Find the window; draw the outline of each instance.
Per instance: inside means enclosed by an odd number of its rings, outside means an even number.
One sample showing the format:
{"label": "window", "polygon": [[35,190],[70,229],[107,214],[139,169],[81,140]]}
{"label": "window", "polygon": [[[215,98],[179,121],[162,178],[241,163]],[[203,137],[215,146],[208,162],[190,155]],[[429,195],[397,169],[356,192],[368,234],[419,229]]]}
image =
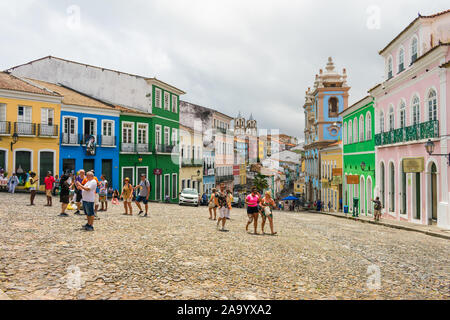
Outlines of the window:
{"label": "window", "polygon": [[65,144],[77,144],[79,143],[77,133],[77,119],[73,117],[64,117],[63,120],[63,126],[62,143]]}
{"label": "window", "polygon": [[349,121],[348,132],[348,143],[351,144],[353,143],[353,133],[352,120]]}
{"label": "window", "polygon": [[172,145],[174,145],[174,146],[178,144],[178,133],[176,128],[172,128],[172,138],[171,136]]}
{"label": "window", "polygon": [[164,127],[164,145],[168,146],[170,143],[170,128],[168,127]]}
{"label": "window", "polygon": [[124,181],[126,177],[130,179],[130,184],[134,186],[135,184],[135,180],[134,169],[136,168],[132,167],[122,167],[122,181]]}
{"label": "window", "polygon": [[49,171],[54,175],[55,175],[54,168],[54,152],[49,152],[41,151],[43,152],[39,152],[39,181],[40,185],[44,185],[44,179]]}
{"label": "window", "polygon": [[359,121],[359,141],[364,141],[364,119],[363,115],[361,115]]}
{"label": "window", "polygon": [[18,115],[17,122],[26,123],[31,123],[31,120],[32,108],[27,106],[19,106],[18,109]]}
{"label": "window", "polygon": [[345,122],[344,125],[343,138],[343,142],[345,146],[348,142],[347,139],[348,135],[347,130],[348,126],[347,128],[347,122]]}
{"label": "window", "polygon": [[415,96],[414,96],[412,104],[412,119],[413,125],[419,124],[420,122],[420,101],[417,95]]}
{"label": "window", "polygon": [[155,88],[155,103],[156,107],[161,108],[162,108],[161,94],[161,90],[157,88]]}
{"label": "window", "polygon": [[102,121],[102,145],[110,146],[114,146],[115,145],[114,140],[114,122],[112,121]]}
{"label": "window", "polygon": [[178,189],[177,191],[178,183],[178,179],[177,174],[172,174],[172,199],[176,199],[178,196]]}
{"label": "window", "polygon": [[395,121],[394,112],[394,108],[391,106],[389,110],[389,131],[391,131],[395,129],[395,123],[394,119]]}
{"label": "window", "polygon": [[162,175],[157,175],[159,176],[155,176],[155,200],[160,201],[162,200]]}
{"label": "window", "polygon": [[148,139],[148,124],[144,123],[138,123],[137,126],[137,144],[138,152],[149,152]]}
{"label": "window", "polygon": [[379,126],[380,133],[383,133],[385,129],[384,122],[384,115],[383,111],[380,111],[379,120],[379,124],[380,128]]}
{"label": "window", "polygon": [[2,168],[6,170],[7,169],[6,166],[6,159],[7,159],[6,155],[6,151],[4,150],[0,150],[0,168]]}
{"label": "window", "polygon": [[41,108],[41,124],[44,125],[53,126],[54,122],[54,109],[46,108]]}
{"label": "window", "polygon": [[437,95],[435,90],[433,89],[429,92],[428,97],[428,121],[437,120]]}
{"label": "window", "polygon": [[169,97],[170,99],[170,94],[168,92],[164,92],[164,110],[170,110],[170,102]]}
{"label": "window", "polygon": [[406,105],[404,101],[401,101],[399,109],[400,124],[400,128],[402,128],[406,127]]}
{"label": "window", "polygon": [[134,123],[124,122],[122,124],[122,143],[125,144],[130,144],[134,143],[134,138],[133,134],[134,130]]}
{"label": "window", "polygon": [[0,104],[0,122],[5,122],[6,120],[6,105],[4,104]]}
{"label": "window", "polygon": [[418,56],[418,40],[416,36],[414,36],[411,42],[411,64],[415,62],[417,60]]}
{"label": "window", "polygon": [[174,95],[172,95],[172,112],[177,113],[178,111],[178,97]]}
{"label": "window", "polygon": [[161,127],[160,125],[156,125],[155,128],[155,143],[156,145],[160,145],[161,143]]}
{"label": "window", "polygon": [[329,103],[328,110],[329,116],[330,118],[334,118],[338,117],[338,99],[335,97],[330,97],[328,105]]}
{"label": "window", "polygon": [[387,78],[389,79],[393,77],[393,61],[392,57],[389,57],[388,60],[388,64],[387,62],[388,66],[387,68],[388,70],[388,74]]}
{"label": "window", "polygon": [[353,142],[356,143],[358,142],[358,122],[356,116],[353,121],[353,140],[354,138]]}
{"label": "window", "polygon": [[400,48],[398,58],[398,71],[399,73],[403,71],[404,69],[404,49],[402,48]]}
{"label": "window", "polygon": [[84,127],[84,135],[87,136],[92,136],[96,134],[96,120],[94,119],[84,119],[84,123],[83,121]]}
{"label": "window", "polygon": [[389,182],[390,180],[389,187],[389,212],[394,213],[395,211],[395,168],[393,163],[391,161],[389,168]]}
{"label": "window", "polygon": [[371,113],[369,112],[367,112],[366,117],[366,140],[371,140],[372,138],[372,133],[371,128],[372,130],[371,117]]}

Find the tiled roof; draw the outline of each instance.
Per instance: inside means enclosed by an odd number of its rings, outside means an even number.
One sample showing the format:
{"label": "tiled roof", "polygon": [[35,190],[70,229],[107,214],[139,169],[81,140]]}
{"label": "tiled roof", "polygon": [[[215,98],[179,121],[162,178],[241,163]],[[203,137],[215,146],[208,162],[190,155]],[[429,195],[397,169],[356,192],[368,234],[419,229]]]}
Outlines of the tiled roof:
{"label": "tiled roof", "polygon": [[50,96],[59,96],[58,94],[38,87],[31,84],[21,79],[9,74],[4,72],[0,72],[0,89],[15,91],[39,94]]}
{"label": "tiled roof", "polygon": [[380,55],[384,53],[389,47],[392,44],[398,39],[415,24],[416,21],[420,19],[434,18],[445,14],[450,13],[450,9],[431,15],[427,16],[422,16],[419,14],[417,18],[416,18],[402,31],[384,48],[381,50],[379,52]]}

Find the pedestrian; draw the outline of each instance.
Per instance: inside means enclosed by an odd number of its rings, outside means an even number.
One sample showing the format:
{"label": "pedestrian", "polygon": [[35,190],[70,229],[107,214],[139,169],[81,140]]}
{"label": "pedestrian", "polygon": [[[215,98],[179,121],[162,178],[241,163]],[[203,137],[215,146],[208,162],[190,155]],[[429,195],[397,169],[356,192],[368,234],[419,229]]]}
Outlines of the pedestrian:
{"label": "pedestrian", "polygon": [[[82,190],[81,190],[78,188],[76,188],[75,191],[75,202],[77,207],[77,211],[73,214],[77,215],[81,215],[80,210],[81,210],[82,200]],[[78,182],[79,183],[83,184],[84,179],[86,178],[85,176],[85,172],[82,168],[81,170],[79,170],[78,174],[75,178],[75,186]]]}
{"label": "pedestrian", "polygon": [[142,201],[145,206],[145,215],[142,217],[147,217],[148,215],[148,201],[151,190],[151,185],[149,181],[146,177],[146,174],[141,174],[141,179],[140,184],[134,189],[139,189],[139,192],[135,202],[140,211],[139,210],[138,216],[140,216],[143,212],[142,208],[140,204]]}
{"label": "pedestrian", "polygon": [[228,220],[232,220],[230,219],[230,215],[232,208],[233,199],[233,195],[230,189],[228,189],[227,192],[227,203],[229,210],[228,209],[228,214],[226,218]]}
{"label": "pedestrian", "polygon": [[101,204],[101,208],[100,211],[107,211],[108,206],[107,201],[107,194],[108,182],[106,179],[105,175],[101,175],[101,180],[99,184],[99,200]]}
{"label": "pedestrian", "polygon": [[69,196],[70,198],[70,190],[71,186],[68,181],[69,177],[67,174],[63,174],[63,176],[61,176],[60,183],[61,189],[60,194],[61,212],[59,216],[62,217],[66,217],[69,215],[65,212],[67,208],[70,201]]}
{"label": "pedestrian", "polygon": [[52,192],[52,195],[55,196],[57,195],[57,191],[59,190],[60,183],[60,179],[58,175],[55,175],[55,181]]}
{"label": "pedestrian", "polygon": [[[217,201],[216,197],[217,191],[214,187],[212,190],[212,192],[208,205],[210,216],[210,220],[216,220],[217,210]],[[212,214],[214,211],[214,219],[213,219]]]}
{"label": "pedestrian", "polygon": [[28,181],[30,186],[29,191],[30,189],[30,202],[29,206],[34,206],[34,200],[36,195],[38,182],[38,178],[35,172],[30,172],[30,176]]}
{"label": "pedestrian", "polygon": [[[97,178],[96,176],[95,178],[95,174],[94,170],[89,171],[93,174],[93,178],[96,182],[97,184],[97,188],[95,189],[94,206],[94,217],[97,219],[99,219],[97,215],[97,213],[99,205],[99,201],[98,188],[99,182]],[[83,185],[84,184],[87,182],[87,178],[86,177],[83,181]]]}
{"label": "pedestrian", "polygon": [[15,172],[13,172],[11,177],[9,178],[8,183],[9,187],[9,191],[12,195],[13,194],[15,193],[15,189],[18,184],[19,184],[19,180]]}
{"label": "pedestrian", "polygon": [[257,191],[256,187],[253,187],[252,190],[251,194],[249,194],[246,198],[245,202],[247,205],[247,212],[249,220],[248,221],[246,226],[246,230],[248,233],[248,227],[253,221],[254,225],[254,234],[257,235],[257,222],[259,213],[258,210],[259,197]]}
{"label": "pedestrian", "polygon": [[220,224],[221,220],[222,222],[222,227],[219,231],[226,231],[225,229],[225,225],[227,218],[229,215],[229,206],[227,202],[227,193],[225,188],[225,184],[222,182],[219,187],[220,188],[218,192],[217,191],[218,198],[217,196],[219,213],[219,218],[217,222],[217,228],[219,228]]}
{"label": "pedestrian", "polygon": [[374,202],[374,220],[376,221],[380,221],[382,205],[379,197],[376,197],[376,199],[371,201]]}
{"label": "pedestrian", "polygon": [[132,200],[133,187],[130,183],[130,179],[128,177],[124,179],[124,185],[122,189],[121,199],[122,198],[123,199],[125,212],[123,215],[132,215],[132,208],[131,204]]}
{"label": "pedestrian", "polygon": [[47,175],[44,179],[45,189],[47,201],[47,204],[43,206],[47,206],[51,207],[52,205],[52,191],[54,186],[55,180],[50,171],[49,172],[48,170]]}
{"label": "pedestrian", "polygon": [[93,172],[89,172],[86,174],[87,182],[83,185],[77,181],[77,188],[81,189],[82,191],[83,205],[84,211],[87,216],[88,223],[83,227],[87,231],[94,231],[94,227],[93,227],[95,215],[94,208],[95,196],[98,185],[97,181],[95,181]]}
{"label": "pedestrian", "polygon": [[264,229],[266,221],[266,219],[269,219],[269,223],[271,231],[271,235],[276,235],[277,233],[278,232],[274,232],[273,223],[273,212],[272,210],[276,205],[274,201],[271,196],[270,192],[268,190],[260,201],[262,209],[262,233],[265,234]]}
{"label": "pedestrian", "polygon": [[118,190],[117,189],[113,191],[111,203],[113,205],[119,205],[119,199],[120,195]]}

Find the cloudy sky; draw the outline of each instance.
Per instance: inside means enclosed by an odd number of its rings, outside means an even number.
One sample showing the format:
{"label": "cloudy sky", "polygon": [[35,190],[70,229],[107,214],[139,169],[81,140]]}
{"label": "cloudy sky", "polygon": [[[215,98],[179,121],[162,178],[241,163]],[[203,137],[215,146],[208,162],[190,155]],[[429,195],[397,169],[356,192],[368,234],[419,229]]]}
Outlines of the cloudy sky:
{"label": "cloudy sky", "polygon": [[234,117],[240,110],[247,117],[253,112],[260,128],[277,129],[303,139],[304,117],[302,109],[305,89],[313,84],[315,74],[324,67],[329,56],[333,57],[338,69],[347,68],[351,103],[355,102],[366,95],[368,89],[382,80],[383,62],[378,52],[420,13],[425,15],[448,9],[448,0],[388,0],[384,1],[348,0],[339,1],[329,0],[153,0],[146,1],[78,0],[0,0],[2,47],[0,51],[0,70],[49,55],[150,77],[154,76],[187,92],[181,99],[215,109]]}

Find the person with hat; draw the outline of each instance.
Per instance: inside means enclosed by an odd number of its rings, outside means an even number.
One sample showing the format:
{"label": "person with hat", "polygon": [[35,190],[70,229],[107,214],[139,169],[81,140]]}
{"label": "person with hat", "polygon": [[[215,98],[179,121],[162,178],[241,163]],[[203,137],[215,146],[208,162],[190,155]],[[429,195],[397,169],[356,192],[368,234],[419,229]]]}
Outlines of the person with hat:
{"label": "person with hat", "polygon": [[122,189],[121,199],[122,198],[123,199],[125,212],[123,215],[132,215],[132,208],[131,203],[132,201],[133,187],[130,183],[130,179],[128,177],[124,179],[124,185]]}
{"label": "person with hat", "polygon": [[142,217],[147,217],[148,213],[148,201],[151,189],[151,187],[150,183],[147,179],[145,174],[141,174],[141,181],[139,185],[135,187],[135,189],[139,189],[139,193],[137,197],[135,202],[140,211],[138,215],[141,215],[143,212],[142,208],[140,204],[142,202],[144,203],[145,207],[145,215]]}
{"label": "person with hat", "polygon": [[44,179],[45,189],[47,200],[47,204],[43,206],[46,206],[51,207],[52,205],[52,192],[55,181],[55,180],[50,171],[49,172],[48,170],[47,175]]}
{"label": "person with hat", "polygon": [[38,186],[38,177],[35,172],[30,172],[29,184],[30,186],[29,191],[30,189],[30,204],[27,206],[35,206],[34,201],[36,194]]}

